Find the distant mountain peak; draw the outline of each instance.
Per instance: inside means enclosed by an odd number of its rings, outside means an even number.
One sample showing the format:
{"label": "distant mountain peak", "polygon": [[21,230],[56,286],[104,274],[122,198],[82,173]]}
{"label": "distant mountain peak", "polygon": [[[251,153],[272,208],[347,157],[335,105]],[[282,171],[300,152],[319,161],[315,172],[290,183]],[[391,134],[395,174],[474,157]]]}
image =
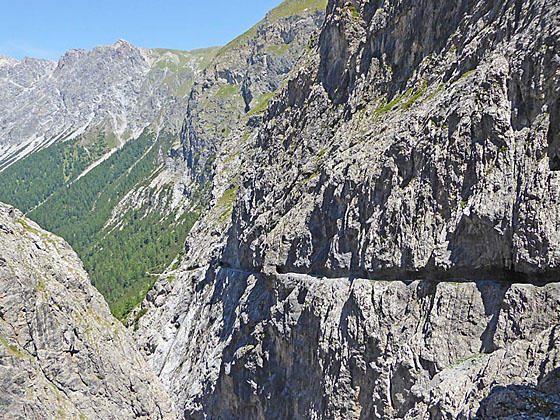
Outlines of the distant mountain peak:
{"label": "distant mountain peak", "polygon": [[127,41],[123,39],[118,39],[113,45],[113,46],[118,47],[135,47],[134,45]]}
{"label": "distant mountain peak", "polygon": [[18,63],[18,60],[15,59],[11,57],[0,54],[0,65],[14,65]]}

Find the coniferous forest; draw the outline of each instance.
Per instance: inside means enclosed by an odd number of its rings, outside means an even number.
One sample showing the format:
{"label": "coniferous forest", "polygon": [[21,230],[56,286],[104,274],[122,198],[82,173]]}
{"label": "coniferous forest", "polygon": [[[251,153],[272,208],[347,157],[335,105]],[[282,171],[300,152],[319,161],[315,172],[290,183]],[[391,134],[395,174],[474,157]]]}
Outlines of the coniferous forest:
{"label": "coniferous forest", "polygon": [[[199,209],[179,213],[165,208],[160,212],[145,205],[140,208],[125,208],[117,221],[109,221],[116,206],[131,189],[144,186],[156,175],[161,153],[168,150],[172,141],[171,137],[155,140],[152,135],[144,134],[137,139],[129,142],[84,176],[78,177],[88,166],[109,150],[103,138],[92,144],[85,145],[76,140],[58,143],[31,155],[9,167],[0,174],[0,200],[12,204],[28,214],[30,218],[49,230],[65,238],[79,255],[94,284],[104,295],[114,315],[121,319],[140,303],[155,280],[177,257],[182,251],[186,237],[199,214]],[[172,192],[169,186],[161,191],[149,191],[158,199],[167,199]]]}

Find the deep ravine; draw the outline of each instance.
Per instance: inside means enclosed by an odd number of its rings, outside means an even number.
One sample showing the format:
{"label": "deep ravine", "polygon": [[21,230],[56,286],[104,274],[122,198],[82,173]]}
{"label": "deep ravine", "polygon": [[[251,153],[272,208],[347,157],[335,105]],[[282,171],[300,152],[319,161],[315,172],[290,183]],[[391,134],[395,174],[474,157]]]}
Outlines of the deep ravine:
{"label": "deep ravine", "polygon": [[[134,83],[156,86],[147,121],[130,117],[136,135],[113,157],[84,176],[76,188],[102,178],[93,195],[83,200],[66,185],[92,162],[77,160],[69,168],[54,166],[68,178],[39,186],[55,203],[33,213],[71,233],[71,218],[57,209],[76,209],[73,202],[95,203],[75,217],[85,227],[98,226],[84,255],[85,266],[118,249],[128,254],[130,244],[144,243],[130,260],[103,258],[104,264],[138,270],[126,278],[117,272],[102,288],[109,301],[118,285],[133,291],[120,297],[119,317],[143,300],[128,316],[125,329],[112,315],[69,246],[7,205],[0,204],[0,381],[6,392],[0,396],[0,415],[11,418],[266,419],[560,419],[560,3],[546,0],[462,0],[455,2],[420,0],[286,0],[250,30],[223,47],[195,53],[139,49],[123,42],[89,52],[71,52],[60,63],[105,51],[137,57]],[[111,135],[94,142],[55,143],[41,153],[75,157],[86,148],[92,160],[106,152]],[[148,253],[143,246],[163,238],[177,244]],[[39,73],[53,70],[54,63],[27,61]],[[11,168],[36,168],[34,153]],[[184,75],[170,71],[169,62],[181,63]],[[0,56],[0,64],[10,69],[17,64]],[[80,244],[91,239],[83,228]],[[34,195],[17,197],[32,202]]]}

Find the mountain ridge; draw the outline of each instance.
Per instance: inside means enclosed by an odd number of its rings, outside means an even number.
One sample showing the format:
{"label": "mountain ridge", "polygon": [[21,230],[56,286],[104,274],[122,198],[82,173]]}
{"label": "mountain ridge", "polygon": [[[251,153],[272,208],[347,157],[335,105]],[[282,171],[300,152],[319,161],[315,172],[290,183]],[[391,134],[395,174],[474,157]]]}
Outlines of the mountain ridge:
{"label": "mountain ridge", "polygon": [[[156,119],[161,109],[176,96],[186,95],[188,89],[175,82],[176,86],[172,85],[171,77],[179,72],[182,82],[188,83],[196,75],[198,63],[204,61],[204,53],[212,54],[213,48],[191,52],[187,51],[170,51],[160,54],[157,49],[139,48],[122,39],[113,44],[96,47],[90,50],[78,49],[69,50],[57,61],[28,59],[16,60],[3,67],[4,93],[3,98],[12,107],[4,109],[2,121],[0,161],[2,170],[29,154],[48,146],[59,140],[71,140],[92,131],[99,131],[114,136],[114,147],[122,146],[127,141],[136,137]],[[25,76],[26,71],[31,71],[36,77],[31,84],[21,85],[19,89],[11,85],[12,81]],[[172,70],[164,64],[168,59],[176,59],[181,65]],[[179,121],[167,121],[167,130],[176,132]],[[40,98],[41,102],[39,107],[29,98]],[[30,126],[25,131],[17,130],[22,125]],[[86,86],[96,86],[96,90],[88,90]],[[147,97],[143,99],[141,91],[146,91]],[[138,114],[143,114],[140,122]],[[38,67],[29,70],[30,66]]]}
{"label": "mountain ridge", "polygon": [[[545,1],[467,0],[452,4],[428,0],[338,0],[301,2],[289,0],[270,12],[262,21],[224,47],[202,52],[195,77],[171,72],[191,58],[159,49],[160,65],[146,83],[177,97],[170,110],[162,108],[151,126],[77,181],[87,163],[74,157],[83,153],[95,160],[113,139],[96,132],[98,150],[85,142],[54,144],[5,170],[0,180],[12,171],[15,188],[22,175],[60,171],[55,179],[44,176],[38,189],[54,197],[29,214],[41,224],[63,234],[77,248],[96,286],[103,291],[115,315],[124,320],[139,350],[171,398],[177,417],[188,419],[225,418],[479,419],[552,418],[560,417],[560,216],[560,173],[557,166],[560,83],[560,5]],[[31,201],[35,194],[14,194],[17,199]]]}

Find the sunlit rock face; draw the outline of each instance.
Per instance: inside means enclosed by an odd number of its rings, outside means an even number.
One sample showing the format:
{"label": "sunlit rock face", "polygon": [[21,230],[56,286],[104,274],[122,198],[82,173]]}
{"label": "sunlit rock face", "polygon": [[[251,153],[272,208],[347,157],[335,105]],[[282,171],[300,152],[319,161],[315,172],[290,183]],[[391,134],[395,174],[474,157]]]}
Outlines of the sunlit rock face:
{"label": "sunlit rock face", "polygon": [[[554,374],[560,366],[559,342],[560,180],[556,159],[560,64],[560,7],[552,2],[465,1],[452,3],[429,1],[329,1],[325,23],[285,82],[271,99],[263,116],[240,124],[216,152],[212,206],[189,234],[184,262],[173,276],[160,279],[143,304],[148,313],[139,321],[138,344],[170,392],[179,414],[187,418],[360,418],[445,419],[526,415],[551,415],[542,407],[556,407]],[[517,401],[509,411],[497,403],[513,398]],[[532,396],[534,405],[522,406]]]}
{"label": "sunlit rock face", "polygon": [[79,258],[64,240],[45,231],[13,208],[0,203],[0,383],[2,390],[0,397],[0,417],[8,419],[95,419],[174,419],[172,404],[159,380],[152,372],[138,351],[130,334],[111,314],[103,298],[91,284]]}

